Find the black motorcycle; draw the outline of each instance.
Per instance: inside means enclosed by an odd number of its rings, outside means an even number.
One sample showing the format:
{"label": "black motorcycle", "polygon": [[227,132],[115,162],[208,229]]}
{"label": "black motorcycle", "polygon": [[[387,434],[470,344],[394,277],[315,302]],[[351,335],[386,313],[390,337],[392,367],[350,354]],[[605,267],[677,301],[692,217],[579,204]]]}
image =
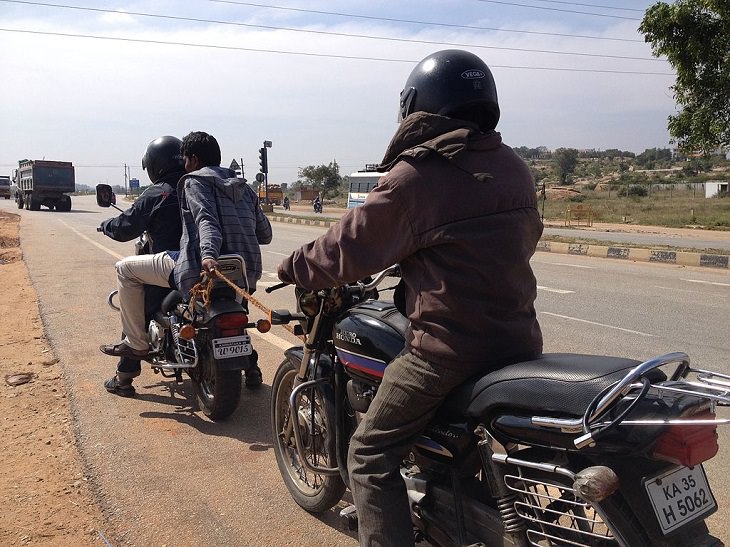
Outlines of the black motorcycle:
{"label": "black motorcycle", "polygon": [[[187,303],[179,291],[167,288],[160,296],[161,287],[145,287],[147,297],[151,291],[157,293],[156,301],[148,315],[148,334],[151,352],[144,360],[151,365],[154,372],[182,383],[184,371],[191,379],[199,408],[212,420],[223,420],[235,411],[239,403],[242,384],[242,372],[255,365],[249,358],[254,352],[247,329],[254,328],[268,330],[268,322],[260,320],[255,323],[249,322],[247,302],[224,280],[203,275],[198,293]],[[218,270],[237,286],[248,292],[245,264],[240,255],[221,255],[218,260]],[[113,193],[108,185],[98,185],[97,190],[97,203],[103,207],[112,206]],[[147,234],[143,234],[135,245],[137,254],[145,254]],[[120,311],[114,301],[117,294],[116,289],[108,295],[108,304],[115,310]]]}
{"label": "black motorcycle", "polygon": [[[415,538],[441,546],[487,545],[492,546],[720,546],[724,544],[710,534],[704,519],[718,509],[701,462],[714,458],[718,449],[716,426],[729,421],[715,417],[716,406],[730,406],[730,376],[691,367],[688,356],[678,351],[643,362],[617,357],[570,354],[545,354],[539,360],[517,363],[470,380],[450,395],[400,467],[411,505]],[[377,286],[396,270],[390,269],[373,280],[320,291],[296,290],[299,311],[277,310],[271,313],[272,324],[295,323],[295,332],[305,337],[305,345],[289,348],[273,380],[271,410],[275,454],[282,477],[292,497],[305,511],[324,512],[339,502],[349,482],[346,464],[349,439],[376,393],[385,368],[402,350],[408,322],[389,301],[377,300]],[[356,511],[351,505],[340,513],[356,526]]]}

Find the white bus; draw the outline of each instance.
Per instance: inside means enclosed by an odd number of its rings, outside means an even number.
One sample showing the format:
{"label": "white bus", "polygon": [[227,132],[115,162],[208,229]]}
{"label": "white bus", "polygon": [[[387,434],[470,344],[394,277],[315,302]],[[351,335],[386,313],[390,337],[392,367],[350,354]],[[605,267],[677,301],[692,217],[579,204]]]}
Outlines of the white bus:
{"label": "white bus", "polygon": [[387,173],[373,171],[361,171],[350,174],[349,179],[348,208],[353,208],[363,204],[369,192],[376,186],[379,179]]}

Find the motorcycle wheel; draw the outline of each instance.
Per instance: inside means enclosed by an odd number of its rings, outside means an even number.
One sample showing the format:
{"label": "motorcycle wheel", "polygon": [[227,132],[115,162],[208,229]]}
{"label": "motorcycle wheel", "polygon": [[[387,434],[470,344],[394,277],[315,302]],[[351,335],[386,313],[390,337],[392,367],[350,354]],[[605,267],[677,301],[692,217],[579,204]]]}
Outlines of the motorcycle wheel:
{"label": "motorcycle wheel", "polygon": [[220,421],[226,419],[235,411],[239,404],[242,384],[242,374],[240,370],[221,370],[208,350],[199,355],[198,370],[191,375],[198,406],[207,417],[214,421]]}
{"label": "motorcycle wheel", "polygon": [[278,368],[272,384],[271,413],[275,454],[278,466],[286,486],[295,502],[308,512],[317,513],[328,510],[337,504],[345,491],[345,486],[339,474],[335,475],[324,475],[315,473],[305,467],[300,460],[296,447],[292,425],[300,428],[301,436],[305,445],[304,449],[307,461],[315,466],[326,467],[336,467],[335,429],[334,408],[332,402],[323,397],[320,390],[315,389],[302,393],[299,399],[296,425],[292,424],[289,400],[298,370],[294,364],[286,359]]}

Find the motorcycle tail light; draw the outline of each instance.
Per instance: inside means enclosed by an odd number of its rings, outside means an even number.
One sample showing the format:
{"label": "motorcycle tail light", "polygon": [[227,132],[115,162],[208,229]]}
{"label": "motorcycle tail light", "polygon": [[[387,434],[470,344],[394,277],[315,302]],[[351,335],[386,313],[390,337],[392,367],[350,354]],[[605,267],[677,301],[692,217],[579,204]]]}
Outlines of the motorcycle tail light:
{"label": "motorcycle tail light", "polygon": [[216,317],[215,322],[217,328],[220,332],[222,336],[233,336],[241,334],[248,322],[248,316],[243,313],[229,313]]}
{"label": "motorcycle tail light", "polygon": [[[699,424],[697,425],[670,425],[666,431],[660,436],[655,446],[653,455],[657,458],[690,467],[697,465],[714,457],[718,451],[718,437],[715,424]],[[691,417],[700,420],[710,420],[716,417],[711,413],[704,413]]]}

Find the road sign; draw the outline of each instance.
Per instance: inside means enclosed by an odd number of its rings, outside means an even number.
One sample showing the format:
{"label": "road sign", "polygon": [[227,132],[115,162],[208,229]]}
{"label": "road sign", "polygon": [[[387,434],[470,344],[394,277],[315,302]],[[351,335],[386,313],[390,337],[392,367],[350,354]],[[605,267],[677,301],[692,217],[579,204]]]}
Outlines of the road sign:
{"label": "road sign", "polygon": [[237,159],[233,159],[230,165],[230,169],[234,171],[239,171],[241,168],[239,164],[236,160]]}
{"label": "road sign", "polygon": [[255,179],[256,181],[260,183],[264,181],[264,174],[259,172],[259,173],[256,174]]}
{"label": "road sign", "polygon": [[129,178],[129,188],[132,189],[138,189],[140,186],[139,180],[135,178],[131,178],[130,180]]}

